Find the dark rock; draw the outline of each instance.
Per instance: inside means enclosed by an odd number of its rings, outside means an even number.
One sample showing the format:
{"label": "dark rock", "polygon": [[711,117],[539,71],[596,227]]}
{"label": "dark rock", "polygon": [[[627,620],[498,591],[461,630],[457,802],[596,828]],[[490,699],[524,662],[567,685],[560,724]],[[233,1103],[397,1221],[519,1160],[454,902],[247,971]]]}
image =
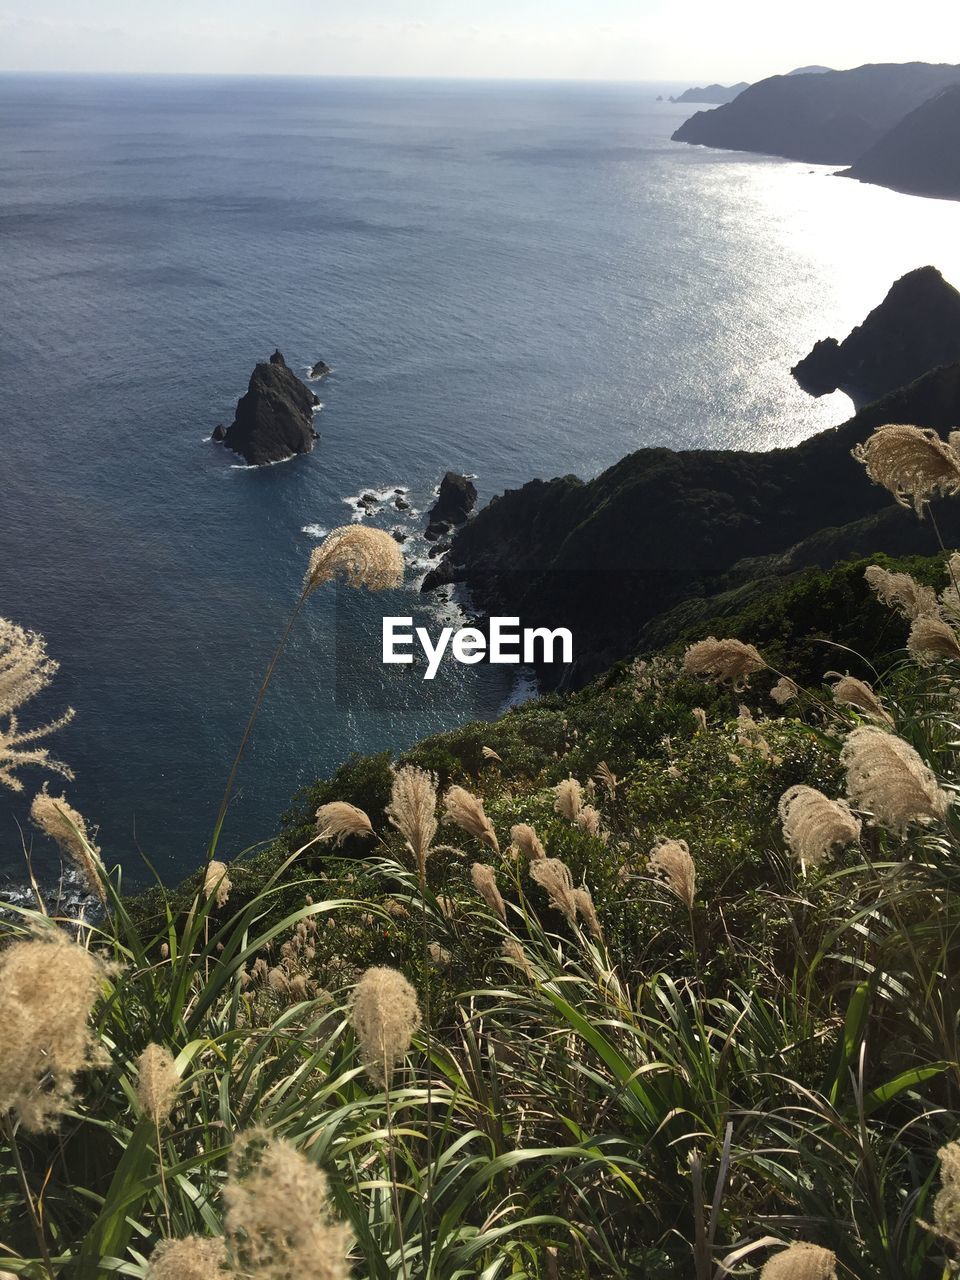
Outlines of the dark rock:
{"label": "dark rock", "polygon": [[861,405],[908,384],[937,367],[960,359],[960,292],[945,281],[937,270],[929,265],[906,274],[894,284],[881,304],[841,343],[834,338],[822,339],[792,371],[800,386],[816,397],[841,388]]}
{"label": "dark rock", "polygon": [[311,452],[316,436],[311,421],[313,408],[320,401],[289,368],[280,352],[275,351],[269,362],[258,363],[250,379],[247,393],[238,400],[234,420],[223,434],[223,443],[251,464],[260,465]]}
{"label": "dark rock", "polygon": [[[635,651],[642,628],[656,616],[690,598],[711,596],[727,585],[736,565],[750,566],[757,557],[772,557],[796,568],[819,554],[835,558],[849,545],[858,554],[896,549],[920,539],[935,552],[933,534],[871,481],[849,451],[885,422],[905,422],[945,432],[960,427],[960,364],[941,367],[862,410],[843,425],[821,433],[795,447],[764,452],[640,449],[586,484],[574,476],[534,481],[494,499],[455,534],[449,554],[425,579],[424,589],[455,581],[465,582],[478,611],[522,618],[523,626],[569,627],[573,634],[576,665],[573,681],[579,684]],[[944,500],[936,513],[950,546],[960,535],[960,502]],[[543,668],[541,678],[546,684],[558,669]]]}
{"label": "dark rock", "polygon": [[408,534],[401,528],[394,528],[391,532],[394,539],[399,543],[403,543],[408,539]]}
{"label": "dark rock", "polygon": [[477,500],[477,491],[471,480],[464,476],[448,471],[441,482],[437,499],[428,515],[428,527],[425,535],[428,540],[435,540],[450,531],[452,526],[463,524],[467,519]]}
{"label": "dark rock", "polygon": [[359,501],[359,504],[367,507],[375,507],[378,503],[379,500],[375,494],[368,492],[362,495]]}
{"label": "dark rock", "polygon": [[403,495],[398,493],[395,498],[394,503],[396,509],[403,511],[410,509],[410,504]]}
{"label": "dark rock", "polygon": [[866,65],[851,70],[770,77],[747,88],[731,102],[709,111],[696,113],[673,134],[674,140],[723,148],[778,155],[812,163],[852,165],[902,119],[941,90],[960,82],[960,67],[954,65],[915,63]]}
{"label": "dark rock", "polygon": [[331,372],[331,368],[326,362],[319,360],[311,367],[310,377],[313,379],[320,379],[325,377]]}
{"label": "dark rock", "polygon": [[935,95],[901,120],[873,146],[864,153],[844,175],[904,192],[934,197],[960,199],[960,86],[955,86]]}
{"label": "dark rock", "polygon": [[218,423],[212,432],[211,439],[215,442],[223,442],[226,435],[226,426],[222,423]]}
{"label": "dark rock", "polygon": [[429,549],[428,554],[429,558],[437,558],[447,553],[452,545],[450,541],[446,541],[437,543]]}

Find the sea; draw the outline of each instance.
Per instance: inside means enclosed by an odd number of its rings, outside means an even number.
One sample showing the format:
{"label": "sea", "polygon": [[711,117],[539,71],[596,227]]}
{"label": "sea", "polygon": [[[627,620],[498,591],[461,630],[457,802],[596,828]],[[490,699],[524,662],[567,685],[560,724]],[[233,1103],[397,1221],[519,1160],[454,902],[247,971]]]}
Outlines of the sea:
{"label": "sea", "polygon": [[[482,502],[533,477],[594,474],[643,445],[763,450],[792,444],[850,416],[843,394],[814,401],[795,385],[788,370],[822,336],[847,334],[904,271],[931,262],[960,284],[960,204],[912,197],[834,177],[829,168],[671,143],[670,134],[694,108],[662,101],[684,85],[8,75],[0,77],[0,615],[43,635],[60,668],[50,689],[20,709],[21,729],[75,708],[75,720],[49,740],[76,780],[54,783],[96,828],[106,863],[121,865],[126,886],[183,876],[202,862],[230,764],[262,675],[298,592],[310,552],[329,529],[360,519],[404,537],[406,586],[380,596],[328,587],[311,598],[282,657],[240,772],[219,852],[225,858],[270,839],[297,791],[357,752],[393,751],[470,719],[490,719],[532,690],[516,668],[446,664],[434,682],[423,681],[423,665],[383,668],[381,617],[408,616],[432,630],[461,622],[463,601],[421,597],[418,586],[431,562],[422,533],[437,483],[448,468],[474,477]],[[313,454],[256,470],[209,440],[216,423],[228,421],[255,364],[277,348],[302,377],[322,358],[334,371],[314,387],[322,402]],[[28,825],[29,800],[46,775],[26,767],[23,793],[0,789],[0,879],[20,885],[31,846],[41,877],[57,867]],[[376,495],[370,515],[356,500]]]}

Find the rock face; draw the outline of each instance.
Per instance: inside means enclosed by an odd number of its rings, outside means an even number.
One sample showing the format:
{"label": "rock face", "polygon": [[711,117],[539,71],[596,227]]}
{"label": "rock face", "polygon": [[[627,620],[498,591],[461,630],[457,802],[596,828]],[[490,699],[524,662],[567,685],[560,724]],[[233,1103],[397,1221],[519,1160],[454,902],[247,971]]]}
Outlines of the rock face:
{"label": "rock face", "polygon": [[450,531],[453,526],[464,524],[477,501],[477,489],[467,477],[448,471],[441,482],[437,499],[428,516],[428,527],[424,536],[429,540],[434,541]]}
{"label": "rock face", "polygon": [[258,363],[251,376],[247,392],[237,403],[234,420],[223,434],[223,443],[251,464],[260,465],[311,452],[317,435],[312,426],[312,409],[320,402],[311,390],[290,370],[280,352],[276,350],[268,362]]}
{"label": "rock face", "polygon": [[906,116],[872,147],[868,149],[844,175],[899,191],[933,197],[960,199],[960,85],[940,92]]}
{"label": "rock face", "polygon": [[842,388],[859,404],[867,403],[899,387],[903,387],[938,366],[960,360],[960,293],[931,265],[908,273],[894,284],[883,301],[842,343],[834,338],[823,339],[792,371],[800,386],[816,397]]}
{"label": "rock face", "polygon": [[[643,627],[662,612],[690,599],[715,595],[734,580],[751,577],[758,556],[776,560],[795,568],[856,554],[911,548],[918,542],[935,551],[931,532],[869,480],[849,450],[884,422],[904,422],[946,431],[960,426],[960,362],[939,368],[858,413],[845,424],[788,449],[767,452],[639,450],[586,484],[574,476],[531,482],[492,501],[454,535],[450,553],[424,581],[424,589],[452,581],[465,581],[478,608],[486,613],[521,617],[525,626],[569,627],[574,635],[575,683],[583,682],[636,651]],[[950,546],[960,537],[960,501],[947,500],[938,505],[937,519]],[[546,684],[556,668],[545,667],[539,675]]]}
{"label": "rock face", "polygon": [[331,367],[325,362],[319,359],[311,368],[310,378],[315,379],[320,379],[327,376],[331,371]]}
{"label": "rock face", "polygon": [[687,90],[675,97],[670,97],[669,101],[676,103],[715,104],[723,104],[729,102],[749,86],[748,82],[740,82],[731,86],[725,86],[718,84],[714,84],[701,88],[692,88]]}
{"label": "rock face", "polygon": [[960,67],[944,64],[907,63],[866,65],[852,70],[770,77],[747,88],[731,102],[709,111],[696,113],[673,134],[674,140],[730,149],[771,154],[812,163],[851,165],[899,122],[940,91],[960,82]]}

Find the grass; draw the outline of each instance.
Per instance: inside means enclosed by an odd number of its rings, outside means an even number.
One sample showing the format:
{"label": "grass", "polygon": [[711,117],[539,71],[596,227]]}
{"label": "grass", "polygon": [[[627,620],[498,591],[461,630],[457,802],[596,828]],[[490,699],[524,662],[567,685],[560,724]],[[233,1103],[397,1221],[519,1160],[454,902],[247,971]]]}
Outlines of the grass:
{"label": "grass", "polygon": [[[866,818],[861,840],[819,866],[803,866],[785,845],[776,810],[781,793],[797,782],[843,796],[842,742],[861,720],[816,682],[783,708],[768,699],[777,675],[762,671],[742,695],[688,678],[673,654],[622,665],[580,694],[543,698],[488,725],[471,725],[420,744],[401,761],[431,771],[439,794],[453,782],[481,798],[503,854],[444,818],[422,876],[403,833],[384,817],[394,777],[388,756],[358,758],[299,798],[274,846],[232,860],[227,903],[204,895],[202,868],[186,885],[127,900],[116,871],[105,879],[106,911],[71,930],[109,966],[90,1022],[104,1061],[79,1075],[75,1096],[54,1132],[33,1134],[9,1110],[0,1149],[0,1270],[33,1278],[149,1276],[151,1253],[164,1238],[236,1236],[225,1209],[230,1153],[238,1136],[264,1128],[326,1172],[332,1206],[353,1237],[348,1260],[328,1259],[329,1275],[376,1280],[659,1278],[756,1275],[787,1241],[807,1240],[835,1253],[837,1276],[910,1280],[956,1274],[954,1244],[937,1231],[938,1149],[960,1137],[960,1001],[956,982],[960,919],[960,818],[891,833]],[[923,666],[903,652],[885,661],[877,688],[897,726],[952,795],[957,774],[957,667]],[[376,964],[399,968],[416,988],[425,1019],[387,1088],[369,1079],[351,1022],[350,994],[364,971]],[[547,849],[592,896],[603,935],[557,910],[510,844],[510,827],[529,822]],[[809,683],[803,617],[823,597],[808,583],[763,612],[750,639],[785,672]],[[140,1099],[138,1060],[150,1043],[172,1053],[181,1083],[170,1116],[157,1125]],[[330,800],[347,800],[369,813],[377,835],[336,848],[318,842],[313,813]],[[660,837],[686,841],[696,863],[697,889],[690,909],[646,864]],[[599,834],[555,811],[555,786],[575,776],[602,817]],[[0,926],[8,944],[60,926],[40,910],[10,909]],[[472,887],[470,865],[492,865],[507,910],[505,922]],[[285,1275],[282,1202],[267,1277]],[[761,736],[745,740],[739,705],[749,705]],[[830,580],[854,591],[855,572],[841,567]],[[942,586],[942,562],[914,568]],[[884,614],[902,644],[907,626]]]}

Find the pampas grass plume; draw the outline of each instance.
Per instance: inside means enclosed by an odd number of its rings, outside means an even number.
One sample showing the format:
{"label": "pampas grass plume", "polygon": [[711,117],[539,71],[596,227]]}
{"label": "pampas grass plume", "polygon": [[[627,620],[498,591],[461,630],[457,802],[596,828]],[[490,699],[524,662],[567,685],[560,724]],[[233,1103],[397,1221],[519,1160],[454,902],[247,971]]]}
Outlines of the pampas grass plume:
{"label": "pampas grass plume", "polygon": [[226,1259],[225,1242],[219,1238],[209,1239],[193,1235],[178,1239],[166,1239],[159,1242],[148,1260],[146,1280],[213,1280],[217,1277],[225,1275],[224,1266]]}
{"label": "pampas grass plume", "polygon": [[365,1068],[374,1083],[389,1087],[394,1070],[409,1050],[413,1035],[420,1026],[421,1018],[416,991],[399,970],[382,966],[374,966],[366,970],[354,989],[350,1006],[350,1017],[360,1046]]}
{"label": "pampas grass plume", "polygon": [[139,1076],[137,1092],[142,1111],[151,1117],[158,1127],[167,1121],[172,1111],[179,1085],[179,1077],[172,1053],[166,1047],[152,1042],[141,1054],[138,1060]]}
{"label": "pampas grass plume", "polygon": [[926,615],[936,616],[938,610],[938,602],[935,592],[930,588],[919,583],[909,574],[889,571],[872,564],[863,572],[866,582],[882,604],[894,609],[909,620]]}
{"label": "pampas grass plume", "polygon": [[583,805],[583,788],[577,779],[570,777],[560,782],[554,789],[555,798],[554,807],[555,811],[571,822],[577,821]]}
{"label": "pampas grass plume", "polygon": [[688,908],[692,909],[695,900],[696,880],[696,872],[695,863],[686,841],[679,840],[662,839],[652,849],[647,863],[648,870],[663,881],[672,893],[683,901]]}
{"label": "pampas grass plume", "polygon": [[894,723],[892,716],[888,713],[869,684],[852,676],[846,675],[840,677],[831,687],[834,701],[840,704],[854,707],[873,719],[892,727]]}
{"label": "pampas grass plume", "polygon": [[470,792],[457,785],[452,785],[447,791],[444,798],[445,808],[447,817],[463,830],[487,844],[495,853],[499,854],[499,844],[493,828],[485,813],[482,801]]}
{"label": "pampas grass plume", "polygon": [[877,824],[897,834],[903,834],[912,822],[926,823],[943,820],[950,803],[950,796],[941,789],[934,775],[911,745],[895,735],[871,724],[857,728],[849,734],[841,751],[840,760],[846,771],[847,796],[855,807],[871,814]]}
{"label": "pampas grass plume", "polygon": [[836,1256],[832,1251],[813,1244],[800,1242],[792,1244],[769,1259],[760,1273],[760,1280],[836,1280]]}
{"label": "pampas grass plume", "polygon": [[322,585],[342,575],[352,588],[366,587],[369,591],[379,591],[399,586],[403,579],[404,565],[402,552],[394,538],[381,530],[359,525],[352,525],[335,528],[311,554],[306,577],[304,595],[308,595]]}
{"label": "pampas grass plume", "polygon": [[778,809],[785,841],[793,853],[807,865],[816,866],[828,859],[835,847],[842,847],[856,842],[860,838],[861,824],[843,800],[831,800],[816,789],[803,785],[796,785],[784,792],[779,802]]}
{"label": "pampas grass plume", "polygon": [[526,856],[529,861],[536,861],[546,857],[546,853],[535,829],[527,824],[517,824],[511,827],[511,840],[520,852]]}
{"label": "pampas grass plume", "polygon": [[437,804],[436,780],[433,774],[406,764],[395,772],[390,801],[385,812],[390,822],[403,835],[423,875],[438,825],[436,812]]}
{"label": "pampas grass plume", "polygon": [[224,1225],[231,1271],[237,1275],[262,1280],[348,1280],[351,1270],[346,1259],[352,1237],[348,1228],[332,1216],[327,1178],[323,1171],[292,1146],[256,1128],[236,1139],[228,1164],[228,1179],[223,1192],[225,1207]]}
{"label": "pampas grass plume", "polygon": [[494,870],[489,866],[479,862],[474,862],[471,868],[471,880],[474,887],[492,911],[505,923],[507,918],[505,904],[497,885]]}
{"label": "pampas grass plume", "polygon": [[27,765],[38,765],[71,780],[74,775],[66,764],[50,757],[48,748],[34,745],[42,738],[62,728],[73,718],[74,712],[70,708],[60,717],[43,726],[29,730],[20,730],[17,713],[22,706],[49,686],[58,669],[58,664],[47,655],[45,640],[40,634],[27,631],[6,619],[0,617],[0,783],[15,791],[23,791],[23,784],[14,771]]}
{"label": "pampas grass plume", "polygon": [[925,507],[933,496],[956,494],[960,489],[960,458],[951,446],[943,441],[935,431],[907,425],[888,425],[880,427],[864,442],[852,449],[852,456],[864,466],[870,479],[888,490],[899,505],[913,508],[919,518],[923,517]]}
{"label": "pampas grass plume", "polygon": [[750,676],[766,666],[765,661],[754,646],[733,638],[721,639],[711,636],[688,647],[684,654],[683,665],[687,674],[707,677],[717,683],[730,684],[735,691],[741,691],[747,686]]}
{"label": "pampas grass plume", "polygon": [[347,802],[333,801],[319,807],[316,813],[319,839],[323,841],[332,840],[337,847],[347,838],[352,837],[366,838],[374,835],[372,824],[369,817],[362,809]]}
{"label": "pampas grass plume", "polygon": [[204,897],[208,899],[215,894],[214,903],[218,909],[223,907],[227,902],[232,885],[226,864],[216,860],[211,860],[208,864],[205,871],[203,891]]}
{"label": "pampas grass plume", "polygon": [[936,658],[944,658],[954,661],[960,660],[960,642],[954,629],[948,623],[937,617],[924,615],[916,618],[912,623],[906,646],[919,662],[926,664]]}
{"label": "pampas grass plume", "polygon": [[76,1075],[89,1067],[100,1063],[104,1056],[87,1025],[101,986],[104,970],[96,957],[55,929],[40,938],[10,943],[0,954],[0,1111],[15,1111],[25,1129],[33,1133],[51,1129],[73,1100]]}
{"label": "pampas grass plume", "polygon": [[63,853],[79,872],[89,890],[105,904],[106,896],[104,885],[105,874],[99,850],[92,837],[81,814],[68,803],[65,797],[50,796],[46,784],[34,798],[30,812],[31,820],[45,834],[56,842]]}

